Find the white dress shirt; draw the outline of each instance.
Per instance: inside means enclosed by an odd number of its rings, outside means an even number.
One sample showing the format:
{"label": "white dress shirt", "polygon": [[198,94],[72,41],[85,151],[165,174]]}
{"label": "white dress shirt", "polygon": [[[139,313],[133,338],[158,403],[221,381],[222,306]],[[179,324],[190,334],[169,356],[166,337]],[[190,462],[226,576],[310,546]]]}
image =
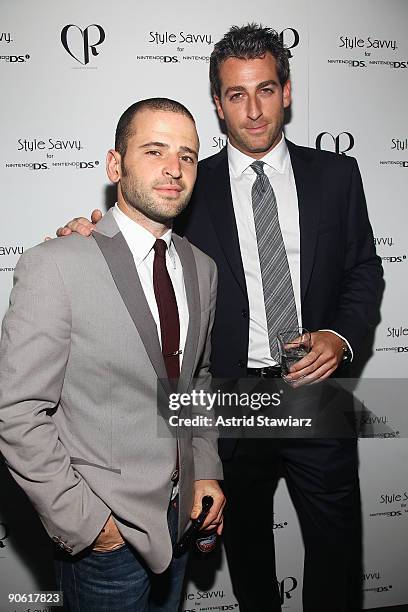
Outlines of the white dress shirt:
{"label": "white dress shirt", "polygon": [[[154,244],[157,238],[143,227],[123,213],[116,204],[112,212],[115,220],[131,251],[144,293],[156,325],[160,344],[161,344],[161,336],[160,319],[154,292],[153,279]],[[182,362],[186,338],[189,319],[189,315],[182,267],[181,262],[172,240],[172,230],[170,229],[160,238],[167,243],[166,260],[166,266],[173,285],[178,309],[180,325],[180,348],[183,352],[180,355],[180,366]]]}
{"label": "white dress shirt", "polygon": [[[249,306],[249,338],[248,367],[257,368],[276,364],[272,358],[269,345],[266,314],[252,203],[252,187],[257,175],[250,166],[255,160],[236,149],[229,142],[227,146],[232,197],[248,294]],[[289,153],[283,136],[281,142],[262,158],[264,171],[270,181],[276,196],[279,220],[289,265],[294,292],[298,321],[301,326],[300,279],[300,237],[297,193]]]}
{"label": "white dress shirt", "polygon": [[[257,175],[250,166],[255,160],[234,147],[228,142],[227,146],[231,191],[249,302],[249,335],[248,368],[259,368],[277,364],[271,356],[260,266],[252,204],[252,187]],[[290,157],[286,142],[283,135],[281,141],[260,160],[264,162],[263,168],[273,188],[276,197],[279,221],[288,261],[293,288],[299,327],[302,325],[300,274],[300,233],[297,191]],[[334,332],[347,342],[342,336]]]}

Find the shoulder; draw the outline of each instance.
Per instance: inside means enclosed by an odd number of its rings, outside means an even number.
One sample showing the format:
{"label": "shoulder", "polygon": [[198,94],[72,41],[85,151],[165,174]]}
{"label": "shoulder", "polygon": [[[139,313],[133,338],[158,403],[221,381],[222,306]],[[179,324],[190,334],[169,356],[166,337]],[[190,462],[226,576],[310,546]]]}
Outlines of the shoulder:
{"label": "shoulder", "polygon": [[76,234],[71,234],[70,236],[48,240],[28,249],[24,251],[17,264],[16,270],[21,270],[26,267],[33,268],[45,268],[60,267],[59,264],[65,261],[72,261],[83,257],[86,252],[91,252],[94,248],[95,241],[91,238],[87,238]]}
{"label": "shoulder", "polygon": [[213,169],[228,163],[227,149],[225,147],[215,154],[206,158],[202,160],[198,163],[198,177],[206,172],[210,169]]}
{"label": "shoulder", "polygon": [[173,233],[173,239],[176,244],[184,243],[191,252],[196,264],[198,272],[206,270],[210,271],[211,275],[216,273],[217,268],[214,260],[201,250],[190,242],[186,237],[182,237],[175,233]]}
{"label": "shoulder", "polygon": [[319,150],[314,148],[297,145],[287,140],[287,144],[292,163],[294,160],[298,161],[313,162],[326,168],[332,168],[346,171],[356,167],[357,166],[357,162],[355,158],[351,156],[339,154],[325,150]]}

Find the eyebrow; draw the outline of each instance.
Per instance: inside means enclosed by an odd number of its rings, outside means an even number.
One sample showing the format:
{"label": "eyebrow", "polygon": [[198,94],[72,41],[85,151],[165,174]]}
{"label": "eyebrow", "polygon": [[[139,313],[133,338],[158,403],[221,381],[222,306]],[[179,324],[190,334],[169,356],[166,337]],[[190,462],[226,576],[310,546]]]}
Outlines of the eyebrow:
{"label": "eyebrow", "polygon": [[198,158],[198,153],[194,150],[189,147],[185,146],[180,147],[180,149],[181,151],[189,153],[193,155],[197,160]]}
{"label": "eyebrow", "polygon": [[163,148],[168,148],[168,145],[164,143],[156,141],[151,141],[139,146],[139,148],[148,148],[153,146]]}
{"label": "eyebrow", "polygon": [[[165,143],[157,141],[151,141],[139,146],[139,148],[143,149],[151,147],[165,148],[169,148],[169,145]],[[198,155],[197,151],[186,146],[181,146],[179,150],[183,152],[186,152],[191,154],[197,159],[198,159]]]}
{"label": "eyebrow", "polygon": [[[235,85],[237,86],[229,86],[225,92],[225,95],[232,92],[239,92],[246,91],[246,87],[239,85]],[[266,86],[270,85],[279,86],[278,82],[273,79],[272,79],[259,83],[256,87],[257,89],[261,89]]]}

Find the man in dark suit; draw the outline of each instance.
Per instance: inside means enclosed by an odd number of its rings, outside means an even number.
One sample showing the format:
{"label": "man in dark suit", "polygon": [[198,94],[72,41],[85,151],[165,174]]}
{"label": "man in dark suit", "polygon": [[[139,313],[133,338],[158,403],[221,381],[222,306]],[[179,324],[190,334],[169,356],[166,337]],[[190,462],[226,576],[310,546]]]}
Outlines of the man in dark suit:
{"label": "man in dark suit", "polygon": [[[219,285],[212,344],[211,367],[214,377],[280,377],[275,337],[278,330],[302,325],[311,331],[311,352],[293,367],[289,378],[298,385],[320,381],[332,375],[344,361],[351,360],[378,321],[382,278],[380,259],[376,256],[359,170],[355,159],[293,145],[283,137],[284,111],[291,103],[288,54],[275,31],[253,25],[234,27],[215,45],[210,64],[211,88],[219,117],[225,124],[229,142],[221,152],[201,162],[191,204],[176,228],[217,262]],[[276,577],[273,532],[273,495],[281,465],[301,524],[305,547],[303,598],[304,612],[346,612],[359,609],[360,577],[359,573],[360,513],[356,441],[351,439],[219,440],[224,465],[225,485],[229,503],[226,516],[225,541],[233,586],[242,612],[278,612],[281,608],[280,593]],[[72,230],[88,233],[90,226],[81,218],[60,231],[61,236]]]}

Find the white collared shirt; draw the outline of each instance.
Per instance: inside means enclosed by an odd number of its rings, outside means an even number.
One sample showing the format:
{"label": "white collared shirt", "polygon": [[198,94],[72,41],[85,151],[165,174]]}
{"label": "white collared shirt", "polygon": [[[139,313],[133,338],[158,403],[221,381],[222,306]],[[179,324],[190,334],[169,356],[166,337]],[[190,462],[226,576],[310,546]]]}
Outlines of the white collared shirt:
{"label": "white collared shirt", "polygon": [[[144,293],[157,328],[159,341],[161,346],[161,335],[160,320],[154,292],[153,279],[154,244],[157,238],[143,227],[123,213],[116,204],[112,212],[115,220],[131,251]],[[172,240],[172,230],[170,229],[160,238],[167,243],[166,260],[166,265],[174,290],[179,314],[180,326],[180,349],[183,351],[180,355],[180,366],[182,362],[189,320],[189,315],[182,267],[181,262]]]}
{"label": "white collared shirt", "polygon": [[[236,149],[228,142],[227,147],[232,197],[247,288],[249,304],[249,336],[248,367],[257,368],[275,364],[270,351],[261,274],[252,204],[252,187],[257,175],[250,166],[255,160]],[[300,273],[300,239],[298,201],[293,172],[286,143],[284,137],[267,155],[262,158],[264,171],[270,181],[276,196],[279,219],[293,285],[298,321],[301,326]]]}
{"label": "white collared shirt", "polygon": [[[257,173],[249,166],[256,160],[234,148],[229,141],[227,147],[229,169],[232,198],[249,301],[249,334],[248,367],[258,368],[277,364],[272,358],[269,343],[261,273],[252,204],[252,188]],[[299,326],[302,326],[300,271],[300,233],[297,191],[290,157],[286,142],[283,135],[281,141],[260,160],[264,162],[263,168],[275,192],[280,226],[287,256],[292,282]],[[349,345],[347,340],[335,332],[339,336]]]}

